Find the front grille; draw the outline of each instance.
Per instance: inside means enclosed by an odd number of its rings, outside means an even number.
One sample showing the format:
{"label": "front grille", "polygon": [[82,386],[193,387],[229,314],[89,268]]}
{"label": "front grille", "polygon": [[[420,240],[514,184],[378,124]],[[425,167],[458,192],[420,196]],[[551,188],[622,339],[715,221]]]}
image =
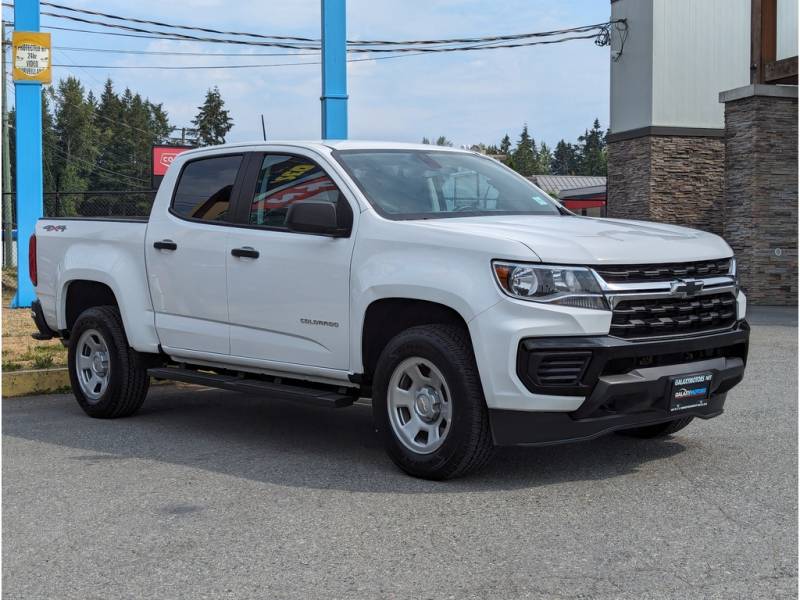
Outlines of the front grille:
{"label": "front grille", "polygon": [[689,299],[670,298],[648,299],[625,299],[621,296],[613,310],[610,334],[623,338],[637,338],[700,333],[732,327],[736,321],[736,299],[732,292],[710,294]]}
{"label": "front grille", "polygon": [[715,260],[684,263],[631,265],[611,265],[595,267],[595,271],[608,283],[625,283],[642,282],[688,278],[699,278],[723,276],[729,274],[730,264],[730,258]]}

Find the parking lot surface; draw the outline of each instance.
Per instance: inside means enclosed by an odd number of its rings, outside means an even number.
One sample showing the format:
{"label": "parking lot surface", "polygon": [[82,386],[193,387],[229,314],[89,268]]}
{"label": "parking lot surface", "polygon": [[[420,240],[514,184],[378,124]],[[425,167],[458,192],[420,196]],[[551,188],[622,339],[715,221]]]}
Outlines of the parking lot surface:
{"label": "parking lot surface", "polygon": [[412,479],[395,469],[374,437],[369,407],[360,405],[336,411],[292,405],[223,391],[171,386],[155,387],[139,415],[111,422],[86,418],[70,395],[10,399],[3,401],[3,596],[10,599],[223,598],[796,598],[797,582],[797,324],[788,311],[755,312],[747,379],[729,395],[726,414],[707,422],[696,422],[670,439],[658,441],[611,436],[587,443],[539,448],[502,448],[485,472],[443,484]]}

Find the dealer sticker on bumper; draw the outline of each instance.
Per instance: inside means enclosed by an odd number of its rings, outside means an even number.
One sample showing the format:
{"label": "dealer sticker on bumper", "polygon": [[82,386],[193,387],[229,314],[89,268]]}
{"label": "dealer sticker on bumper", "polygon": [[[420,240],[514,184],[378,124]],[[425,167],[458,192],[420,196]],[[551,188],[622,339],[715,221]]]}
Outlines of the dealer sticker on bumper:
{"label": "dealer sticker on bumper", "polygon": [[696,374],[679,376],[673,379],[670,398],[670,412],[674,412],[697,408],[702,408],[708,405],[713,375],[712,373],[700,373]]}

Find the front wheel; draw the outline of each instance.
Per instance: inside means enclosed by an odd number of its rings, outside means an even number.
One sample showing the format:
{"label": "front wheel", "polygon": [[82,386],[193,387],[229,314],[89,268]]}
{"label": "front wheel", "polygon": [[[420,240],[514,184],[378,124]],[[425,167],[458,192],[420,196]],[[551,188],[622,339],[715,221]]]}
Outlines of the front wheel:
{"label": "front wheel", "polygon": [[113,418],[129,416],[141,407],[149,387],[149,378],[142,356],[128,345],[119,310],[112,306],[101,306],[88,309],[79,316],[70,334],[68,357],[69,373],[73,392],[80,406],[89,416],[97,418]]}
{"label": "front wheel", "polygon": [[491,456],[493,448],[487,409],[468,334],[461,327],[439,324],[409,328],[391,340],[380,356],[373,383],[373,408],[376,425],[383,438],[387,453],[398,466],[409,474],[422,478],[440,480],[462,476],[483,466]]}

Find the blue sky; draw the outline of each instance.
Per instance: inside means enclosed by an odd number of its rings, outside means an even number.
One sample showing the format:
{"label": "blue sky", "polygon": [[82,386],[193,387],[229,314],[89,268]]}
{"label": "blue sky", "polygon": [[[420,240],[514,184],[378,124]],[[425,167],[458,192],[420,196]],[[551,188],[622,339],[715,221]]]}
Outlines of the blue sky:
{"label": "blue sky", "polygon": [[[350,138],[412,141],[445,135],[457,144],[496,143],[507,131],[514,141],[526,121],[537,141],[543,140],[552,146],[562,137],[572,141],[598,117],[605,128],[608,123],[609,49],[596,47],[590,39],[551,46],[408,57],[348,64],[350,104]],[[157,71],[86,69],[75,66],[55,68],[55,78],[76,74],[88,88],[98,91],[108,75],[120,89],[127,86],[164,105],[174,125],[189,125],[209,86],[218,85],[235,122],[228,142],[261,138],[260,113],[264,112],[270,139],[306,139],[319,137],[320,67],[315,65],[256,69]],[[608,0],[547,1],[543,0],[348,0],[348,39],[423,39],[539,31],[606,21],[610,12]],[[204,0],[167,2],[93,1],[62,0],[64,4],[124,15],[232,30],[319,37],[320,0],[267,0],[259,2]],[[155,64],[189,65],[286,62],[316,58],[272,57],[165,57],[54,50],[54,63],[120,65]],[[53,30],[53,46],[210,52],[267,52],[271,49],[102,36]],[[42,17],[42,24],[86,27]]]}

